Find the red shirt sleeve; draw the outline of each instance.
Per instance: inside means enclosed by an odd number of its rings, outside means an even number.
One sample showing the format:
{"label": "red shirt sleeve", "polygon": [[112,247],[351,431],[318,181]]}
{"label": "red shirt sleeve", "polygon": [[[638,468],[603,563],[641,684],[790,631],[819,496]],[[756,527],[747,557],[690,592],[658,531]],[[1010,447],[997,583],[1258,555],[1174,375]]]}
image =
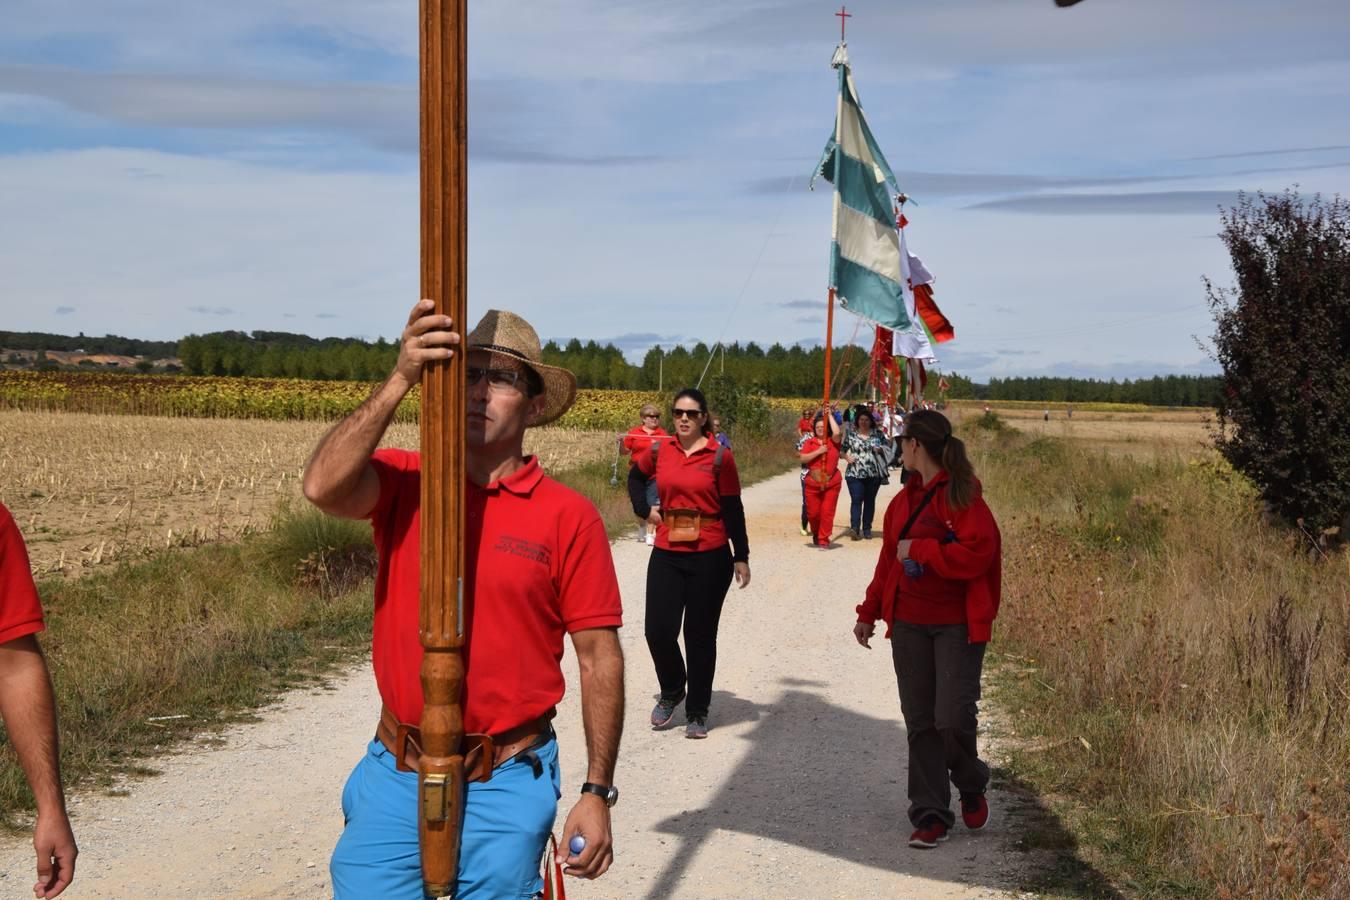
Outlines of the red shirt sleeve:
{"label": "red shirt sleeve", "polygon": [[945,579],[970,581],[985,576],[999,553],[999,531],[986,502],[977,497],[970,506],[951,518],[951,527],[957,538],[954,542],[944,543],[932,538],[915,539],[910,546],[909,557]]}
{"label": "red shirt sleeve", "polygon": [[858,620],[869,624],[873,623],[882,616],[884,595],[887,584],[892,582],[892,570],[899,564],[896,554],[899,529],[909,514],[909,499],[912,492],[907,488],[898,493],[891,501],[886,510],[883,521],[883,540],[873,577],[866,590],[864,602],[856,608]]}
{"label": "red shirt sleeve", "polygon": [[633,456],[633,465],[644,475],[649,478],[655,474],[655,461],[653,455],[653,450],[661,447],[660,443],[649,447],[643,450],[635,452]]}
{"label": "red shirt sleeve", "polygon": [[0,504],[0,644],[42,631],[45,626],[40,602],[31,572],[29,559],[23,539],[8,509]]}
{"label": "red shirt sleeve", "polygon": [[395,499],[403,488],[403,481],[409,473],[419,471],[419,455],[407,450],[391,448],[378,449],[372,456],[370,463],[379,478],[380,488],[379,497],[368,518],[377,522],[384,519]]}
{"label": "red shirt sleeve", "polygon": [[581,525],[565,557],[559,584],[559,605],[562,621],[568,633],[594,628],[622,626],[622,604],[609,540],[601,519],[592,507],[588,512],[588,520]]}
{"label": "red shirt sleeve", "polygon": [[737,468],[731,449],[725,449],[723,453],[718,482],[718,492],[720,496],[739,496],[742,492]]}

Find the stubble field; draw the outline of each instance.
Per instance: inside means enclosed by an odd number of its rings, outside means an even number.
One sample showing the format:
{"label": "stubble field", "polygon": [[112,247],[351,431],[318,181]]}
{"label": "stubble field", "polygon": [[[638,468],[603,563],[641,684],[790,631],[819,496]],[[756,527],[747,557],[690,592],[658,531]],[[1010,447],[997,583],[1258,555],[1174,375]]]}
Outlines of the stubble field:
{"label": "stubble field", "polygon": [[[0,410],[0,500],[11,510],[28,544],[31,565],[36,575],[76,574],[116,559],[143,555],[156,549],[232,539],[267,528],[280,507],[301,502],[300,479],[306,459],[331,422],[180,418]],[[548,428],[527,432],[527,452],[538,453],[547,472],[561,472],[613,453],[613,433]],[[416,448],[418,441],[417,425],[394,424],[383,445]]]}

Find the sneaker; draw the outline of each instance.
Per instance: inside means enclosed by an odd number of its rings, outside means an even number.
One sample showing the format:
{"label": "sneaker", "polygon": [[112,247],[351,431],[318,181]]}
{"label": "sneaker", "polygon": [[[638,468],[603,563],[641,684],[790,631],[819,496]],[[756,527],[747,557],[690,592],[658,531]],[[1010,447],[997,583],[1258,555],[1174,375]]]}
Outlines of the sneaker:
{"label": "sneaker", "polygon": [[645,543],[649,546],[654,546],[655,540],[655,532],[648,532],[645,536]]}
{"label": "sneaker", "polygon": [[705,739],[708,735],[708,729],[705,716],[689,716],[686,728],[685,737],[689,739]]}
{"label": "sneaker", "polygon": [[682,702],[685,696],[683,692],[675,699],[668,699],[663,696],[659,699],[651,714],[650,721],[653,728],[665,728],[673,718],[676,707]]}
{"label": "sneaker", "polygon": [[909,839],[908,844],[911,848],[922,849],[931,849],[936,848],[939,842],[947,840],[948,836],[948,827],[936,818],[932,818],[913,832]]}
{"label": "sneaker", "polygon": [[990,807],[984,794],[962,794],[961,799],[961,813],[963,822],[966,828],[973,831],[981,830],[988,824],[990,817]]}
{"label": "sneaker", "polygon": [[636,536],[636,540],[640,542],[645,541],[647,532],[644,526],[639,525],[637,529]]}
{"label": "sneaker", "polygon": [[853,541],[857,541],[861,540],[861,536],[859,530],[855,528],[850,528],[850,539]]}
{"label": "sneaker", "polygon": [[803,536],[810,536],[811,534],[810,528],[806,525],[802,525],[800,529],[800,534]]}
{"label": "sneaker", "polygon": [[863,539],[868,540],[873,539],[873,533],[871,529],[865,529],[862,533]]}

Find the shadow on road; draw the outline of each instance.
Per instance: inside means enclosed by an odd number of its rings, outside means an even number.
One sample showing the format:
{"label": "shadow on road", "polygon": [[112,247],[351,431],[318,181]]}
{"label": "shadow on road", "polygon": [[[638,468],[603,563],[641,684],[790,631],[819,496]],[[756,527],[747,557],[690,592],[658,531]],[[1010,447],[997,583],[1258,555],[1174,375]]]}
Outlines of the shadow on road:
{"label": "shadow on road", "polygon": [[[664,870],[654,878],[646,900],[666,897],[717,830],[742,832],[805,848],[842,860],[887,871],[969,883],[973,879],[956,854],[910,850],[905,843],[911,828],[905,814],[905,734],[897,706],[894,717],[876,718],[834,705],[812,690],[824,687],[814,682],[786,678],[780,701],[764,707],[719,691],[714,703],[719,728],[743,720],[757,723],[745,738],[752,746],[706,807],[682,811],[658,823],[655,830],[678,839]],[[1053,815],[1041,806],[1035,818],[1037,833],[1061,852],[1072,840]],[[982,841],[990,849],[1010,838],[1007,824],[976,835],[953,833],[963,841]],[[1035,795],[1017,784],[1013,804],[1038,805]],[[1012,878],[988,880],[982,887],[1009,889],[1020,887]]]}

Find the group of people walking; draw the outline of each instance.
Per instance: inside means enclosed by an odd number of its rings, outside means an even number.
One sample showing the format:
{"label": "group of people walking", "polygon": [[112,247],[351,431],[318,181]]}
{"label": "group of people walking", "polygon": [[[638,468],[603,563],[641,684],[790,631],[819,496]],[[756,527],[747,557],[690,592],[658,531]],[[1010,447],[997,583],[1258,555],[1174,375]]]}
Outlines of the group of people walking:
{"label": "group of people walking", "polygon": [[[876,410],[859,404],[843,414],[831,408],[829,416],[823,410],[810,417],[805,414],[798,424],[800,432],[797,448],[800,457],[802,491],[801,532],[812,539],[812,546],[828,550],[836,545],[832,542],[835,513],[842,485],[847,485],[850,497],[849,534],[853,541],[872,539],[876,497],[881,486],[889,482],[888,471],[897,457],[895,442],[884,434],[878,426]],[[841,458],[847,464],[841,479],[838,469]]]}
{"label": "group of people walking", "polygon": [[[579,660],[581,709],[586,732],[586,777],[551,860],[576,878],[600,878],[614,861],[611,810],[619,800],[615,777],[624,710],[624,657],[617,634],[624,615],[604,523],[590,501],[553,480],[523,450],[524,431],[558,419],[575,401],[573,373],[544,363],[537,333],[522,317],[491,310],[465,338],[424,299],[409,315],[394,371],[366,402],[324,436],[304,469],[305,498],[331,515],[371,521],[378,553],[372,655],[382,705],[373,736],[341,793],[343,831],[329,865],[336,898],[420,898],[418,776],[422,694],[419,618],[421,460],[418,452],[378,448],[396,409],[428,364],[466,353],[466,553],[463,715],[464,731],[491,738],[481,777],[466,785],[455,896],[461,900],[537,896],[543,886],[538,865],[552,830],[562,783],[553,719],[565,685],[560,662],[568,634]],[[976,710],[984,651],[999,604],[1001,553],[999,533],[962,444],[940,412],[913,413],[894,443],[881,437],[873,413],[863,408],[846,417],[822,409],[799,442],[805,525],[815,546],[827,548],[842,480],[849,485],[852,538],[872,539],[876,498],[897,444],[907,481],[883,514],[881,551],[852,629],[857,642],[868,649],[879,620],[889,636],[909,749],[910,847],[935,848],[955,823],[949,789],[956,784],[964,826],[977,830],[987,823],[989,770],[976,747]],[[751,585],[746,515],[735,457],[701,391],[690,388],[674,395],[671,433],[660,428],[661,409],[644,405],[640,425],[622,439],[632,458],[626,484],[634,514],[650,527],[643,630],[658,690],[649,725],[669,729],[682,703],[686,738],[708,738],[720,619],[731,584]],[[48,737],[24,741],[25,726],[44,719],[14,713],[32,699],[11,697],[4,669],[42,627],[29,590],[8,589],[0,599],[0,711],[29,773],[60,797],[54,752],[24,756],[25,746],[55,747],[54,719]],[[39,816],[39,896],[55,896],[69,881],[76,849],[62,810]],[[12,521],[0,506],[0,585],[30,579]]]}

